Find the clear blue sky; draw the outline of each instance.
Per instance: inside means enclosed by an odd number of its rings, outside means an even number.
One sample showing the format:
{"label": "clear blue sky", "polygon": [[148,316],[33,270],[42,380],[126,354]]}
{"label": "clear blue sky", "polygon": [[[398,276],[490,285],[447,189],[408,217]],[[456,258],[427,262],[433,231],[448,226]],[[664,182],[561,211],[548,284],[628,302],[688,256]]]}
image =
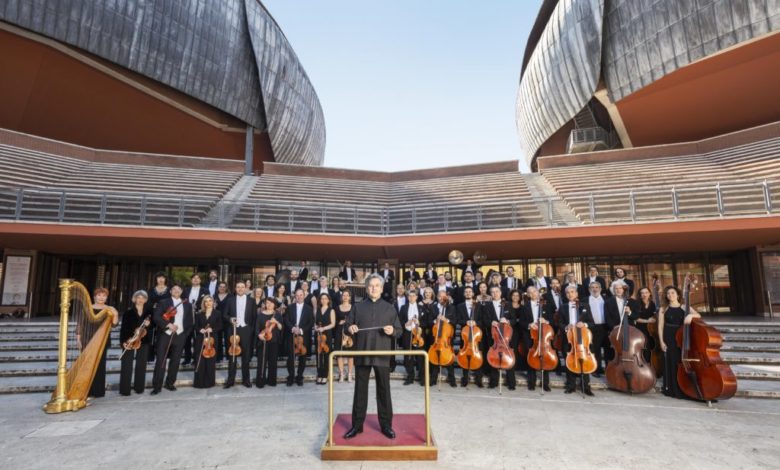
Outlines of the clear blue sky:
{"label": "clear blue sky", "polygon": [[327,132],[325,166],[392,171],[516,159],[522,160],[515,124],[515,101],[523,53],[528,34],[538,11],[540,1],[520,0],[465,1],[461,0],[263,0],[291,43],[314,85],[323,106]]}

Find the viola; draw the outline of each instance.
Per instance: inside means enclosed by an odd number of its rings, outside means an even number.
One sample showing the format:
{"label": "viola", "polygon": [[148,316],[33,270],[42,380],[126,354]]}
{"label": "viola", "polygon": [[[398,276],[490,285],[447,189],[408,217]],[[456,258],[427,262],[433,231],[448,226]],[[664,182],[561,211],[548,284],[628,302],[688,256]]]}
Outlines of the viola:
{"label": "viola", "polygon": [[509,323],[497,323],[492,326],[492,333],[493,345],[489,348],[487,356],[488,362],[494,369],[507,370],[513,368],[515,363],[515,356],[510,344],[513,333],[513,329]]}
{"label": "viola", "polygon": [[206,331],[205,336],[203,340],[202,351],[202,357],[207,358],[213,358],[216,354],[216,350],[214,346],[215,343],[210,331]]}
{"label": "viola", "polygon": [[[721,400],[733,397],[737,389],[737,383],[736,378],[730,366],[723,361],[719,353],[723,340],[718,330],[699,319],[694,319],[690,324],[683,324],[676,333],[675,339],[681,350],[681,361],[677,369],[677,379],[679,387],[688,397],[710,403],[713,400]],[[690,287],[694,281],[692,275],[688,273],[685,280],[685,286],[683,292],[684,301],[683,306],[686,316],[690,310]]]}
{"label": "viola", "polygon": [[429,349],[430,362],[440,366],[448,366],[454,363],[455,357],[451,342],[454,332],[453,326],[439,317],[433,327],[434,343]]}
{"label": "viola", "polygon": [[606,365],[606,378],[609,388],[628,393],[645,393],[654,387],[656,382],[656,373],[652,366],[646,362],[642,353],[645,346],[645,338],[642,332],[629,324],[629,308],[627,304],[623,312],[621,324],[615,327],[608,337],[615,353],[615,358]]}
{"label": "viola", "polygon": [[[589,374],[595,372],[597,368],[596,358],[589,348],[592,341],[592,333],[586,326],[578,327],[574,325],[568,329],[567,335],[567,339],[570,345],[570,350],[566,357],[566,366],[572,373],[579,374]],[[577,312],[579,312],[579,302],[577,302]]]}
{"label": "viola", "polygon": [[307,349],[304,344],[304,340],[302,335],[295,334],[293,340],[293,351],[295,356],[305,356],[307,353]]}
{"label": "viola", "polygon": [[477,370],[481,369],[484,362],[483,356],[479,346],[483,336],[480,328],[476,326],[469,326],[467,325],[462,328],[461,335],[463,341],[463,345],[459,351],[457,357],[457,361],[460,367],[464,370]]}
{"label": "viola", "polygon": [[419,326],[419,322],[415,321],[415,325],[411,331],[412,335],[411,341],[411,345],[416,348],[421,348],[424,346],[423,329]]}
{"label": "viola", "polygon": [[272,319],[267,320],[264,328],[260,335],[265,341],[271,341],[273,338],[273,330],[278,323],[274,318],[270,318]]}
{"label": "viola", "polygon": [[527,359],[528,365],[536,370],[545,371],[551,371],[556,369],[558,365],[558,359],[556,351],[551,344],[554,336],[554,332],[551,325],[542,321],[542,312],[546,303],[543,298],[539,308],[540,312],[536,324],[536,328],[532,328],[530,334],[533,342],[532,346],[528,352]]}
{"label": "viola", "polygon": [[147,335],[147,329],[150,323],[148,315],[136,329],[135,329],[133,334],[123,345],[124,350],[138,350],[142,343],[143,338]]}
{"label": "viola", "polygon": [[321,332],[318,336],[318,348],[317,350],[318,354],[326,354],[330,352],[330,348],[328,344],[328,340],[327,336],[325,332]]}
{"label": "viola", "polygon": [[228,354],[232,356],[235,361],[235,357],[241,354],[242,350],[240,344],[240,336],[236,334],[237,325],[233,322],[233,334],[229,338],[229,345]]}
{"label": "viola", "polygon": [[175,314],[176,316],[178,306],[183,305],[181,304],[185,303],[186,299],[182,299],[179,303],[174,305],[169,308],[162,314],[162,318],[167,322],[169,322],[175,319]]}

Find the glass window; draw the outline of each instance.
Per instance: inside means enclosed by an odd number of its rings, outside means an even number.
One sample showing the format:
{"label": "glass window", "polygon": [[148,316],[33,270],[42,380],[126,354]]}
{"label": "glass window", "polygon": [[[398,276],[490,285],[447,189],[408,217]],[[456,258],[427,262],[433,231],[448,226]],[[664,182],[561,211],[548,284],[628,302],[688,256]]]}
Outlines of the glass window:
{"label": "glass window", "polygon": [[569,272],[574,272],[576,281],[581,284],[582,276],[581,277],[582,268],[582,263],[577,259],[555,259],[552,264],[553,270],[551,274],[562,282],[565,282],[566,276]]}
{"label": "glass window", "polygon": [[710,259],[709,272],[709,284],[711,292],[711,298],[713,302],[712,309],[712,313],[725,314],[733,312],[731,306],[734,304],[733,293],[731,289],[729,264],[727,259],[716,259]]}
{"label": "glass window", "polygon": [[690,303],[693,308],[702,313],[711,313],[707,302],[708,290],[704,273],[704,267],[702,263],[698,262],[681,262],[675,264],[677,278],[676,285],[682,290],[684,286],[684,280],[687,273],[694,274],[694,281],[690,291]]}
{"label": "glass window", "polygon": [[769,297],[773,306],[779,304],[780,304],[780,252],[766,252],[762,254],[762,263],[766,292]]}

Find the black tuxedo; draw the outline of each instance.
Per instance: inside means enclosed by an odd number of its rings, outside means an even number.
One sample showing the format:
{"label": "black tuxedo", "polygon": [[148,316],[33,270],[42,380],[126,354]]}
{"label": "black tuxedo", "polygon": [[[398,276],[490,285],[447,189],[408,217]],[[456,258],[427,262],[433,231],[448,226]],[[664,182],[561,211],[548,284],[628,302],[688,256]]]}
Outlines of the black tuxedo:
{"label": "black tuxedo", "polygon": [[[533,345],[533,341],[531,335],[530,325],[534,322],[532,303],[529,299],[521,308],[518,321],[518,325],[526,351],[530,351]],[[538,315],[552,325],[554,308],[550,308],[546,303],[543,307],[540,300],[538,307]],[[528,389],[534,389],[536,380],[537,371],[529,366],[527,367],[528,381]],[[549,386],[549,373],[546,371],[542,371],[543,386]],[[527,365],[527,357],[524,357],[520,360]]]}
{"label": "black tuxedo", "polygon": [[[465,297],[464,293],[466,286],[465,282],[453,290],[453,299],[456,304],[459,304],[465,301]],[[471,286],[475,296],[476,296],[477,292],[477,282],[472,282]]]}
{"label": "black tuxedo", "polygon": [[[244,322],[246,326],[240,327],[236,327],[236,334],[240,337],[241,355],[242,382],[246,383],[251,382],[250,371],[250,363],[253,352],[254,336],[255,325],[257,317],[257,308],[256,310],[254,299],[247,294],[244,309]],[[238,300],[236,295],[231,295],[226,302],[226,310],[223,314],[224,320],[223,322],[224,328],[228,336],[233,335],[233,329],[232,320],[238,318],[237,303]],[[227,384],[231,386],[234,382],[236,373],[236,358],[228,357],[229,363]]]}
{"label": "black tuxedo", "polygon": [[522,279],[515,277],[513,277],[514,281],[514,285],[511,287],[509,287],[509,277],[505,277],[501,280],[500,284],[502,292],[502,296],[507,299],[509,299],[510,294],[512,290],[517,290],[523,293],[523,288]]}
{"label": "black tuxedo", "polygon": [[299,277],[299,279],[293,280],[289,280],[287,283],[287,291],[288,295],[294,295],[296,289],[300,287],[302,282],[303,282],[303,279]]}
{"label": "black tuxedo", "polygon": [[[462,328],[466,327],[468,321],[475,321],[477,326],[481,329],[483,323],[481,317],[481,311],[479,307],[479,303],[475,301],[472,304],[471,316],[470,317],[465,301],[456,305],[456,312],[457,322]],[[482,334],[482,339],[479,344],[479,348],[482,353],[483,361],[487,360],[487,352],[486,341],[485,337],[486,333],[483,329]],[[464,369],[461,382],[462,386],[466,386],[469,381],[469,373]],[[483,371],[481,370],[475,370],[475,381],[481,386]]]}
{"label": "black tuxedo", "polygon": [[[579,303],[578,316],[577,320],[585,324],[592,332],[594,327],[594,322],[590,307],[587,301]],[[559,326],[562,331],[566,331],[570,323],[570,308],[568,300],[561,305],[559,312],[560,321]],[[566,374],[566,388],[572,390],[575,388],[577,375],[573,373],[567,367]],[[568,341],[564,338],[564,353],[567,354],[571,350],[571,346]],[[589,387],[589,374],[583,374],[584,387]],[[593,343],[591,343],[591,351],[595,353]]]}
{"label": "black tuxedo", "polygon": [[308,279],[308,275],[309,273],[308,268],[304,267],[299,272],[299,280],[300,280],[304,281]]}
{"label": "black tuxedo", "polygon": [[[164,378],[166,386],[174,386],[179,368],[179,363],[186,338],[190,335],[194,325],[193,308],[189,303],[182,302],[183,298],[175,300],[169,297],[158,302],[153,315],[153,321],[158,330],[156,362],[153,378],[153,390],[159,391],[162,387]],[[183,308],[182,329],[171,335],[166,334],[169,324],[175,323],[175,317],[167,322],[162,316],[167,310],[181,302]],[[165,377],[165,362],[169,355],[167,369],[167,377]]]}
{"label": "black tuxedo", "polygon": [[[608,363],[614,357],[615,352],[612,348],[608,338],[609,335],[615,327],[619,325],[621,321],[621,312],[618,307],[617,297],[613,296],[606,299],[604,308],[606,329],[607,337],[604,342],[610,347],[604,346],[607,350],[608,354],[605,355],[605,359]],[[630,310],[628,318],[632,325],[639,316],[639,303],[633,299],[626,299],[624,307],[628,306]]]}
{"label": "black tuxedo", "polygon": [[[193,352],[192,348],[195,337],[194,330],[186,339],[183,352],[184,358],[184,364],[189,364],[193,358]],[[208,287],[206,286],[200,285],[198,295],[196,300],[193,304],[193,315],[197,314],[200,310],[202,306],[202,298],[209,294]],[[186,288],[182,297],[184,299],[188,299],[189,302],[192,287]]]}
{"label": "black tuxedo", "polygon": [[[266,297],[270,296],[271,297],[275,297],[276,293],[276,284],[272,285],[274,286],[262,285],[263,291]],[[294,295],[294,291],[288,291],[289,296],[290,295]],[[269,293],[269,286],[271,290],[271,291],[270,295]]]}
{"label": "black tuxedo", "polygon": [[[398,315],[402,330],[401,343],[402,350],[412,350],[412,332],[406,329],[406,324],[409,320],[409,302],[407,302],[401,307]],[[415,364],[417,371],[417,380],[422,383],[423,377],[423,367],[424,361],[422,356],[404,356],[404,364],[407,375],[407,380],[411,380],[415,378]],[[429,323],[427,316],[427,309],[423,309],[423,305],[420,301],[417,305],[419,327],[424,330],[425,326]],[[394,307],[397,307],[397,302],[394,302]],[[424,343],[423,348],[426,348]]]}
{"label": "black tuxedo", "polygon": [[[467,271],[466,270],[468,266],[465,262],[458,266],[462,271],[461,276],[461,282],[464,282],[464,276]],[[475,277],[477,272],[478,272],[481,265],[472,262],[471,267],[471,272],[472,272]]]}
{"label": "black tuxedo", "polygon": [[[526,289],[531,286],[536,287],[535,276],[532,276],[526,281],[525,286]],[[548,292],[550,289],[551,281],[551,277],[547,276],[543,276],[544,279],[546,283],[547,288]]]}
{"label": "black tuxedo", "polygon": [[411,281],[415,281],[416,282],[420,280],[420,275],[416,270],[412,271],[408,270],[404,272],[404,282],[407,283]]}
{"label": "black tuxedo", "polygon": [[[449,304],[442,309],[445,317],[449,322],[451,326],[455,329],[457,322],[457,316],[455,306],[451,304]],[[431,304],[430,310],[431,314],[427,317],[429,328],[432,330],[435,324],[440,311],[440,305],[437,301]],[[440,367],[431,362],[430,364],[431,374],[430,372],[431,384],[437,384]],[[446,366],[447,372],[447,379],[450,383],[454,383],[455,379],[454,366],[454,362],[452,365]],[[431,345],[435,340],[435,338],[431,337]]]}
{"label": "black tuxedo", "polygon": [[[579,299],[587,299],[588,296],[590,296],[589,285],[591,281],[589,276],[583,279],[583,283],[580,288]],[[606,283],[603,277],[597,276],[594,281],[599,283],[601,287],[601,295],[607,297],[611,295],[607,288]]]}
{"label": "black tuxedo", "polygon": [[438,278],[438,274],[436,270],[435,269],[431,270],[430,271],[426,269],[423,273],[423,278],[429,285],[435,283]]}
{"label": "black tuxedo", "polygon": [[[482,321],[482,330],[485,336],[483,340],[488,350],[493,344],[492,333],[492,321],[498,321],[502,318],[506,318],[514,331],[513,336],[517,334],[517,318],[513,310],[502,302],[499,311],[496,310],[492,300],[480,305],[480,309],[479,315]],[[499,376],[499,370],[491,367],[486,357],[483,368],[485,374],[489,375],[489,386],[492,388],[498,386]],[[512,390],[516,385],[516,378],[514,368],[506,370],[506,384]],[[510,345],[514,345],[513,341]]]}
{"label": "black tuxedo", "polygon": [[340,279],[348,280],[348,273],[351,273],[351,277],[352,281],[350,282],[355,282],[357,276],[356,271],[354,268],[348,267],[344,267],[344,268],[339,274]]}
{"label": "black tuxedo", "polygon": [[[635,284],[633,280],[624,277],[624,278],[620,279],[629,287],[627,289],[628,293],[628,297],[632,297],[634,293],[635,288]],[[618,281],[618,278],[614,279]]]}
{"label": "black tuxedo", "polygon": [[[297,316],[297,304],[293,303],[287,308],[284,318],[284,327],[286,339],[289,343],[289,352],[287,360],[288,377],[287,381],[289,385],[294,379],[301,385],[308,355],[312,353],[312,332],[314,325],[314,313],[310,303],[304,302],[301,312],[300,319],[296,324]],[[295,364],[295,357],[293,345],[294,336],[291,329],[297,325],[302,331],[303,343],[307,353],[298,357],[298,369],[296,375]]]}

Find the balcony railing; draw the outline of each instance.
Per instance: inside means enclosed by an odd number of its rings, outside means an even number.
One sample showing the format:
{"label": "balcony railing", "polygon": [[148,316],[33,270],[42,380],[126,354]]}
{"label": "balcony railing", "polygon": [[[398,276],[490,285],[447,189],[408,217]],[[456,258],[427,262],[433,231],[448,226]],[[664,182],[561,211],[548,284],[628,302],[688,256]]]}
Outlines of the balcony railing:
{"label": "balcony railing", "polygon": [[[0,220],[6,220],[132,226],[233,229],[237,230],[372,235],[393,235],[531,228],[566,225],[630,223],[767,215],[776,214],[780,205],[780,180],[747,182],[721,182],[713,185],[681,186],[659,189],[619,189],[552,197],[490,203],[447,205],[428,204],[405,207],[373,207],[338,204],[309,204],[219,200],[215,198],[185,197],[154,194],[140,194],[38,189],[0,190]],[[573,224],[562,222],[554,213],[563,209],[574,211],[579,221]]]}

